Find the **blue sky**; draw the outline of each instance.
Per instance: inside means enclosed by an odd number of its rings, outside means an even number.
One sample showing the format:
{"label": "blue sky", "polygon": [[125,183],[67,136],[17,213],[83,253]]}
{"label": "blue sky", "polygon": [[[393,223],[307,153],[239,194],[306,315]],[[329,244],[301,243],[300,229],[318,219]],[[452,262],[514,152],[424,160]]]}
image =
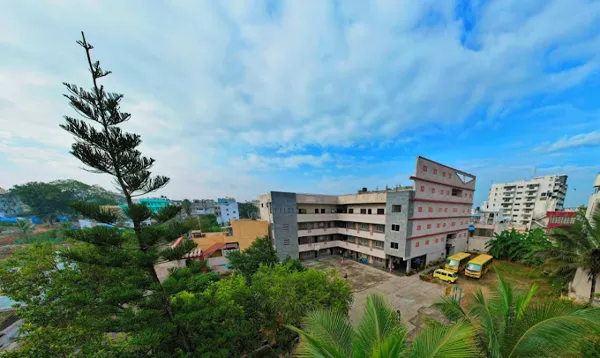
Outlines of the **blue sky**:
{"label": "blue sky", "polygon": [[67,152],[73,139],[58,127],[64,114],[74,115],[63,96],[62,81],[90,87],[83,50],[75,44],[82,29],[95,48],[93,55],[114,73],[103,82],[110,91],[125,93],[123,109],[133,114],[125,129],[143,134],[142,151],[157,159],[155,172],[172,177],[172,183],[160,193],[175,198],[211,198],[228,195],[244,200],[270,190],[325,193],[351,193],[361,187],[376,188],[408,183],[418,154],[477,175],[476,204],[486,198],[490,183],[528,178],[536,174],[569,174],[568,207],[586,203],[600,165],[600,1],[514,1],[327,1],[323,0],[285,1],[116,1],[3,1],[0,13],[0,186],[7,187],[28,181],[72,178],[111,187],[110,178],[85,172]]}

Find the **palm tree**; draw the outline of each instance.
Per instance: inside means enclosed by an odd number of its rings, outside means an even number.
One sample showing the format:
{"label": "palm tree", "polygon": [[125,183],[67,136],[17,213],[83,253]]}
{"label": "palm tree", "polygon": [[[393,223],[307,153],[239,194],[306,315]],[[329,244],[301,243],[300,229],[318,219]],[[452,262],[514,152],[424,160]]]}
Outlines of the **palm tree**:
{"label": "palm tree", "polygon": [[18,228],[21,233],[21,237],[24,239],[28,237],[30,233],[34,231],[34,225],[30,222],[26,220],[18,220],[16,223]]}
{"label": "palm tree", "polygon": [[552,240],[551,248],[539,250],[537,254],[547,259],[547,263],[555,267],[555,274],[568,277],[573,278],[577,269],[581,269],[586,272],[591,283],[591,288],[589,298],[589,305],[593,302],[594,296],[596,289],[596,281],[600,276],[600,208],[593,213],[591,222],[579,211],[576,221],[571,225],[561,227],[554,230],[551,234]]}
{"label": "palm tree", "polygon": [[288,327],[300,335],[300,343],[296,350],[295,355],[303,357],[462,357],[472,357],[477,353],[472,340],[474,332],[467,322],[459,322],[452,326],[444,326],[440,324],[436,324],[425,329],[418,334],[409,349],[406,338],[408,329],[400,320],[399,314],[387,305],[382,296],[374,295],[368,297],[365,308],[357,327],[353,328],[346,315],[330,310],[324,310],[312,312],[304,320],[304,330],[293,327]]}
{"label": "palm tree", "polygon": [[480,290],[473,294],[474,303],[465,310],[453,296],[443,297],[435,306],[451,321],[460,322],[469,321],[476,331],[476,342],[482,356],[495,358],[506,357],[554,357],[583,356],[582,353],[596,348],[591,346],[598,343],[600,332],[600,309],[578,307],[570,302],[550,299],[539,303],[533,303],[532,298],[536,291],[535,285],[525,292],[519,292],[498,274],[498,288],[487,300]]}

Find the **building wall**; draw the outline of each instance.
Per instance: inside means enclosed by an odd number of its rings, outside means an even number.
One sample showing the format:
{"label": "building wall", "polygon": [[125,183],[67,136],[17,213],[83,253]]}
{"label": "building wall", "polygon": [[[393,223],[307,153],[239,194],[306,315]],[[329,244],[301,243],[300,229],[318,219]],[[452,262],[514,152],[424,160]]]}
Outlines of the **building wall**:
{"label": "building wall", "polygon": [[299,251],[298,246],[298,235],[296,194],[287,192],[271,192],[271,204],[272,230],[275,248],[281,261],[289,256],[293,258],[298,258]]}
{"label": "building wall", "polygon": [[597,209],[598,211],[600,207],[600,174],[597,174],[597,175],[594,182],[594,192],[590,197],[587,208],[586,213],[586,217],[588,221],[592,222],[592,217]]}
{"label": "building wall", "polygon": [[217,201],[218,211],[218,215],[217,220],[220,225],[226,225],[232,221],[230,220],[239,219],[239,211],[238,204],[235,199],[231,198],[219,198]]}
{"label": "building wall", "polygon": [[[385,210],[385,225],[385,243],[384,250],[386,254],[401,258],[411,257],[407,254],[406,243],[406,236],[411,234],[408,224],[408,218],[413,215],[413,206],[410,198],[414,197],[414,191],[402,191],[398,192],[388,192]],[[393,212],[393,207],[399,205],[400,205],[400,212]],[[392,231],[392,225],[399,225],[399,231]],[[392,243],[398,243],[398,248],[396,249],[392,248]]]}
{"label": "building wall", "polygon": [[20,214],[22,210],[22,205],[18,199],[13,195],[9,194],[0,187],[0,217],[14,217]]}
{"label": "building wall", "polygon": [[244,250],[248,247],[258,238],[268,236],[268,230],[269,226],[267,221],[263,220],[241,219],[231,221],[232,230],[232,234],[228,242],[239,242],[240,250]]}
{"label": "building wall", "polygon": [[543,219],[548,211],[562,211],[567,189],[567,175],[549,175],[551,176],[536,177],[531,180],[525,181],[525,180],[506,183],[493,184],[490,189],[488,199],[488,209],[495,210],[502,210],[504,215],[518,225],[522,225],[529,229],[534,221]]}
{"label": "building wall", "polygon": [[[588,302],[591,290],[591,282],[588,277],[587,273],[580,269],[577,269],[574,279],[569,285],[569,297],[575,298],[577,301]],[[595,292],[596,294],[600,293],[600,278],[597,278]],[[596,297],[593,304],[597,306],[600,305],[600,299]]]}

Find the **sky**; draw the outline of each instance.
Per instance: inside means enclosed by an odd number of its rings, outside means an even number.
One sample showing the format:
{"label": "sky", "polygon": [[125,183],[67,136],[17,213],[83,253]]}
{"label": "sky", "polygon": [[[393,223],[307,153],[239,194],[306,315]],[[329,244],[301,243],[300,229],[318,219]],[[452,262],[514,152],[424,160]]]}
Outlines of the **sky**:
{"label": "sky", "polygon": [[600,160],[600,1],[575,0],[429,1],[230,0],[226,1],[0,0],[0,188],[27,182],[71,178],[113,189],[110,177],[87,172],[68,152],[74,138],[60,128],[64,115],[75,115],[64,96],[64,82],[91,87],[84,50],[76,44],[82,30],[95,47],[91,56],[113,73],[102,81],[107,90],[125,94],[121,109],[133,115],[123,129],[142,134],[141,152],[156,159],[153,173],[170,176],[172,182],[157,194],[176,199],[232,196],[243,202],[271,190],[328,194],[354,193],[358,188],[382,189],[386,186],[409,185],[418,154],[476,175],[476,206],[485,200],[491,183],[531,178],[535,175],[568,174],[567,206],[586,205]]}

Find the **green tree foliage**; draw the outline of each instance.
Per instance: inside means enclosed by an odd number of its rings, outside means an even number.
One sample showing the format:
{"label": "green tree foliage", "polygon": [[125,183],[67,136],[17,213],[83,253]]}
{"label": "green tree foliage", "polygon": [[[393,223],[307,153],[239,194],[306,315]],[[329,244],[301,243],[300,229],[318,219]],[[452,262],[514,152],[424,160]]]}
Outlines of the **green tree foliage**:
{"label": "green tree foliage", "polygon": [[539,258],[535,256],[535,252],[548,246],[550,242],[545,232],[541,229],[537,228],[526,233],[520,233],[514,230],[506,230],[499,234],[492,240],[489,241],[485,244],[489,254],[496,258],[522,262],[529,265],[535,265],[543,263]]}
{"label": "green tree foliage", "polygon": [[228,256],[230,269],[234,270],[241,273],[248,278],[255,274],[259,269],[260,265],[272,266],[279,262],[276,252],[269,237],[267,236],[261,238],[257,238],[250,246],[243,251],[239,252],[231,252]]}
{"label": "green tree foliage", "polygon": [[257,205],[251,202],[245,202],[243,203],[238,203],[239,215],[240,218],[245,219],[256,219],[260,217],[260,214],[259,209]]}
{"label": "green tree foliage", "polygon": [[581,356],[581,352],[588,351],[590,342],[597,342],[600,332],[600,308],[581,308],[568,301],[546,300],[535,303],[532,299],[536,291],[535,285],[525,292],[518,291],[507,281],[498,275],[498,287],[487,300],[480,289],[473,296],[473,303],[465,310],[453,296],[443,297],[436,307],[450,320],[454,322],[468,321],[475,327],[477,347],[483,357],[562,357]]}
{"label": "green tree foliage", "polygon": [[17,196],[23,204],[25,204],[28,210],[25,214],[34,215],[39,217],[52,223],[58,216],[74,214],[70,204],[75,201],[85,201],[99,205],[115,205],[119,203],[123,200],[122,196],[108,191],[98,186],[91,186],[75,180],[58,180],[46,183],[40,182],[31,182],[21,185],[14,186],[10,191],[11,195]]}
{"label": "green tree foliage", "polygon": [[24,239],[28,238],[31,233],[35,230],[35,226],[30,222],[27,220],[18,220],[16,223],[17,228],[19,229],[21,238]]}
{"label": "green tree foliage", "polygon": [[576,220],[574,224],[557,228],[551,233],[552,241],[551,247],[538,250],[538,255],[543,258],[547,259],[548,263],[554,268],[554,274],[572,279],[577,269],[581,269],[587,274],[591,284],[589,303],[593,302],[596,285],[596,281],[600,276],[600,208],[594,212],[590,223],[583,212],[579,212]]}
{"label": "green tree foliage", "polygon": [[185,226],[190,228],[190,230],[199,230],[203,232],[221,232],[222,230],[221,226],[218,224],[216,216],[212,214],[202,214],[195,217],[188,217],[182,220],[182,222]]}
{"label": "green tree foliage", "polygon": [[366,305],[356,328],[352,326],[346,315],[334,310],[319,310],[311,312],[304,320],[304,330],[292,326],[288,327],[302,337],[296,352],[296,356],[305,357],[433,357],[474,357],[477,352],[473,344],[474,331],[468,323],[461,321],[451,326],[435,325],[424,329],[417,335],[411,347],[406,343],[407,328],[401,321],[399,315],[385,303],[383,297],[376,295],[368,296]]}
{"label": "green tree foliage", "polygon": [[[179,325],[172,308],[170,295],[161,284],[155,266],[160,263],[181,258],[196,245],[190,240],[184,240],[176,249],[167,245],[186,231],[181,224],[170,220],[182,210],[178,207],[166,207],[155,215],[146,205],[133,203],[133,197],[150,193],[163,187],[170,181],[167,177],[150,175],[154,160],[143,156],[137,148],[141,143],[140,135],[123,132],[118,125],[130,119],[130,114],[119,110],[123,95],[106,92],[99,80],[110,73],[101,69],[100,64],[91,60],[91,46],[84,38],[77,42],[84,48],[93,84],[90,91],[71,84],[65,84],[68,93],[66,97],[81,119],[65,116],[65,122],[61,127],[76,137],[70,152],[85,165],[88,171],[111,175],[123,194],[127,204],[126,214],[133,222],[133,232],[98,226],[91,229],[72,231],[68,235],[76,244],[57,250],[64,267],[50,280],[34,286],[40,290],[37,300],[29,301],[32,311],[39,300],[53,297],[47,303],[47,311],[39,317],[27,316],[25,320],[34,329],[57,329],[66,328],[88,332],[90,339],[116,332],[123,333],[131,343],[130,349],[142,355],[171,355],[175,352],[193,352],[196,348],[184,326]],[[70,204],[74,211],[97,222],[111,224],[118,220],[117,215],[91,202],[77,202]],[[19,301],[24,297],[13,289],[10,295]],[[81,346],[73,341],[72,351]],[[154,225],[141,225],[151,219]],[[26,343],[32,336],[24,335],[23,339]]]}
{"label": "green tree foliage", "polygon": [[181,206],[183,211],[188,217],[191,216],[192,212],[192,204],[190,200],[186,199],[184,199]]}

